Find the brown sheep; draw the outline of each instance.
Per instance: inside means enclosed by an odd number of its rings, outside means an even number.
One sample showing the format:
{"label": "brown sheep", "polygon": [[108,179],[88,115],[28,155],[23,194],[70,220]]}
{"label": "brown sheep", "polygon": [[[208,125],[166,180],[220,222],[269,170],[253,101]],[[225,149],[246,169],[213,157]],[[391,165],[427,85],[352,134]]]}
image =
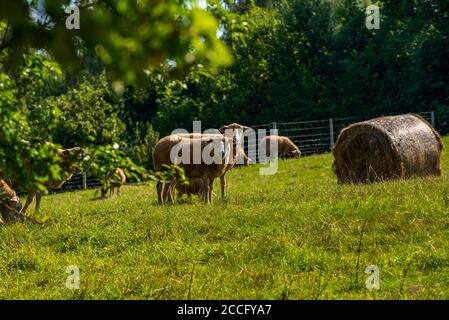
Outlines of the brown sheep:
{"label": "brown sheep", "polygon": [[[64,173],[62,179],[58,180],[53,180],[51,179],[44,183],[44,187],[55,189],[61,188],[63,184],[71,178],[74,173],[80,171],[76,164],[79,156],[82,154],[82,149],[77,147],[73,148],[65,149],[58,149],[57,151],[60,157],[60,165]],[[26,211],[33,200],[35,196],[36,199],[35,213],[39,214],[40,208],[40,202],[42,194],[40,190],[36,189],[33,189],[28,192],[26,202],[20,213],[24,216],[26,215]]]}
{"label": "brown sheep", "polygon": [[[187,136],[184,136],[177,134],[164,137],[158,141],[153,152],[154,170],[156,172],[160,172],[165,171],[164,165],[170,165],[174,164],[171,158],[171,154],[172,150],[175,146],[181,150],[187,147],[190,151],[190,157],[186,163],[181,163],[179,164],[184,170],[186,176],[190,178],[195,176],[198,177],[198,167],[201,164],[193,164],[193,151],[197,147],[202,151],[208,144],[213,142],[213,137],[205,137],[201,139],[191,139]],[[174,203],[173,194],[176,184],[173,180],[165,183],[165,186],[162,181],[158,181],[156,185],[159,203],[164,203],[168,200],[172,203]]]}
{"label": "brown sheep", "polygon": [[[208,178],[203,181],[208,180],[207,187],[208,192],[206,202],[211,202],[213,191],[213,182],[215,178],[220,178],[221,192],[221,197],[224,201],[226,197],[226,185],[225,174],[236,165],[238,157],[238,153],[244,152],[241,146],[243,141],[244,132],[251,128],[235,123],[221,127],[219,130],[221,136],[226,138],[228,142],[228,145],[232,145],[232,155],[230,152],[228,160],[221,164],[215,164],[200,168],[202,169],[201,175],[207,175]],[[216,134],[187,134],[193,138],[200,136],[212,136],[219,137],[220,135]]]}
{"label": "brown sheep", "polygon": [[122,169],[120,168],[116,168],[106,174],[106,178],[107,186],[103,186],[101,189],[101,195],[102,199],[107,197],[108,190],[109,192],[109,196],[113,196],[115,188],[117,191],[117,196],[121,195],[120,194],[120,189],[122,185],[126,183],[126,177]]}
{"label": "brown sheep", "polygon": [[302,155],[299,149],[288,137],[282,136],[267,136],[262,139],[260,143],[260,148],[266,151],[266,157],[274,156],[276,155],[271,155],[270,146],[271,143],[277,143],[278,149],[277,156],[282,159],[293,157],[294,158],[298,158]]}
{"label": "brown sheep", "polygon": [[205,187],[202,179],[200,178],[193,178],[189,180],[188,184],[176,184],[176,190],[178,191],[178,195],[180,198],[185,194],[191,199],[192,194],[193,195],[197,195],[203,197],[204,197]]}
{"label": "brown sheep", "polygon": [[[223,200],[226,198],[225,187],[226,187],[225,174],[234,167],[237,159],[237,149],[236,140],[223,136],[220,138],[228,148],[222,163],[203,164],[197,168],[197,174],[202,178],[207,191],[204,196],[206,204],[212,202],[213,190],[213,183],[216,178],[220,178],[221,190],[221,196]],[[232,148],[232,152],[229,152],[229,148]]]}
{"label": "brown sheep", "polygon": [[20,199],[14,190],[10,188],[8,184],[4,180],[0,179],[0,224],[2,224],[6,221],[12,221],[18,218],[20,215],[21,206]]}
{"label": "brown sheep", "polygon": [[[155,164],[155,171],[162,171],[162,164],[171,164],[171,161],[169,160],[171,148],[180,141],[173,141],[169,144],[170,137],[176,136],[180,139],[187,139],[203,141],[203,143],[208,139],[206,143],[210,143],[210,139],[215,142],[221,141],[222,145],[232,149],[232,153],[224,151],[222,163],[218,163],[206,164],[201,161],[201,165],[182,165],[186,171],[186,176],[190,178],[195,177],[201,177],[206,188],[204,196],[205,202],[210,203],[212,199],[213,191],[213,183],[214,179],[220,177],[222,199],[226,198],[226,185],[225,176],[226,172],[233,168],[236,163],[237,157],[237,146],[240,146],[243,139],[243,132],[250,128],[234,123],[220,128],[221,134],[202,134],[198,133],[184,134],[180,134],[166,137],[160,140],[161,144],[166,145],[163,147],[155,148],[154,156]],[[176,181],[172,181],[169,187],[164,190],[164,197],[161,196],[162,192],[162,182],[157,183],[158,198],[159,202],[163,202],[166,193],[170,193],[170,201],[173,202],[173,184],[176,185]]]}

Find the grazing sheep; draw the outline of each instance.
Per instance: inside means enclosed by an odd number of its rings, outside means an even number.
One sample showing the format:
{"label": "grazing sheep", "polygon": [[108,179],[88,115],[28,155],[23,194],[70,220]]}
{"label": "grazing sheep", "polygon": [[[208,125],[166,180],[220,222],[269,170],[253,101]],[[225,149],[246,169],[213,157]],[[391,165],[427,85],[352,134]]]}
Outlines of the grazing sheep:
{"label": "grazing sheep", "polygon": [[2,224],[6,221],[13,221],[17,219],[20,215],[21,206],[20,199],[14,190],[10,188],[10,187],[4,180],[0,179],[0,224]]}
{"label": "grazing sheep", "polygon": [[117,196],[121,195],[120,194],[120,189],[122,185],[126,183],[126,177],[122,169],[120,168],[115,168],[115,169],[107,173],[106,178],[106,180],[107,186],[103,186],[101,189],[101,197],[106,199],[107,195],[107,194],[109,190],[109,196],[113,196],[115,188],[117,191]]}
{"label": "grazing sheep", "polygon": [[277,142],[278,148],[277,156],[282,159],[294,157],[292,158],[298,158],[302,155],[299,149],[288,137],[282,136],[267,136],[262,139],[260,143],[260,148],[266,151],[266,156],[269,157],[271,156],[270,145]]}
{"label": "grazing sheep", "polygon": [[[61,188],[63,184],[71,178],[73,174],[79,170],[76,164],[78,160],[82,153],[82,149],[77,147],[66,149],[58,149],[57,151],[60,158],[60,165],[64,173],[62,179],[58,180],[53,180],[51,179],[44,183],[44,187],[55,189]],[[41,191],[37,189],[31,189],[28,193],[25,205],[23,207],[20,213],[25,216],[28,208],[36,196],[36,202],[35,213],[39,213],[40,209]]]}

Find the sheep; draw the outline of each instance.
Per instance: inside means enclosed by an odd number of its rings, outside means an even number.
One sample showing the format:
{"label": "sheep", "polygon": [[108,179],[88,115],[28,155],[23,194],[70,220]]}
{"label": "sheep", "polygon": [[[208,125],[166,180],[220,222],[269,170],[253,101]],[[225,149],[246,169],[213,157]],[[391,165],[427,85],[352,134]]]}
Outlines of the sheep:
{"label": "sheep", "polygon": [[213,193],[213,182],[215,178],[220,178],[221,190],[221,197],[224,201],[226,197],[226,185],[225,174],[236,165],[239,152],[243,151],[241,147],[243,140],[244,132],[251,128],[235,123],[232,124],[224,126],[219,129],[220,134],[202,134],[196,133],[186,134],[182,134],[182,136],[192,138],[190,139],[209,137],[216,139],[223,139],[224,145],[227,146],[232,146],[232,153],[228,153],[227,159],[220,164],[216,164],[201,166],[197,170],[199,175],[203,177],[207,192],[205,196],[205,202],[211,202]]}
{"label": "sheep", "polygon": [[222,127],[218,130],[226,137],[233,138],[233,161],[232,165],[229,165],[224,168],[223,173],[220,177],[221,191],[221,196],[223,200],[226,198],[226,183],[225,176],[226,172],[232,169],[236,163],[237,159],[236,154],[237,148],[241,148],[243,141],[243,137],[245,132],[251,128],[235,123],[233,123]]}
{"label": "sheep", "polygon": [[[199,164],[192,164],[192,162],[181,164],[185,171],[185,175],[189,178],[202,178],[207,191],[204,195],[204,200],[208,203],[210,202],[213,194],[213,183],[214,179],[220,177],[222,200],[227,196],[225,190],[226,186],[225,175],[236,164],[237,156],[237,147],[240,146],[243,139],[243,133],[250,128],[235,123],[221,127],[218,134],[203,134],[199,133],[181,134],[176,134],[164,137],[156,144],[153,155],[154,165],[155,172],[164,170],[163,165],[168,165],[173,164],[170,158],[171,151],[174,146],[184,143],[189,145],[192,150],[195,143],[201,142],[201,150],[202,152],[208,143],[215,142],[221,142],[221,155],[222,159],[221,163],[216,163],[206,164],[201,160]],[[159,203],[164,203],[169,196],[173,204],[173,194],[177,179],[173,179],[167,187],[167,184],[162,192],[162,187],[163,183],[159,180],[156,186]],[[232,154],[229,150],[232,145]],[[224,148],[229,148],[227,153]]]}
{"label": "sheep", "polygon": [[205,187],[202,179],[200,178],[193,178],[189,180],[188,184],[176,184],[176,189],[178,192],[178,196],[181,198],[186,193],[190,200],[192,195],[192,194],[204,197]]}
{"label": "sheep", "polygon": [[[189,150],[190,152],[187,159],[183,159],[179,165],[183,168],[186,176],[190,178],[195,176],[198,177],[198,167],[201,164],[194,164],[194,150],[201,150],[201,154],[205,147],[214,141],[213,137],[205,137],[201,139],[191,139],[187,136],[183,136],[179,134],[174,134],[164,137],[159,140],[154,149],[153,155],[154,169],[155,172],[160,172],[165,171],[164,165],[171,165],[176,163],[172,160],[180,160],[178,159],[172,159],[172,150],[175,146],[178,150]],[[173,196],[173,192],[176,185],[176,178],[171,181],[165,183],[165,185],[159,180],[156,185],[158,198],[158,202],[163,204],[168,200],[172,203],[174,203]],[[187,157],[184,153],[182,156]]]}
{"label": "sheep", "polygon": [[[225,152],[225,157],[221,163],[215,163],[207,165],[202,165],[197,168],[197,173],[203,180],[205,186],[206,191],[204,195],[204,199],[206,203],[211,203],[212,199],[213,191],[213,183],[216,178],[220,178],[221,190],[221,196],[223,200],[226,198],[226,187],[225,174],[234,167],[237,159],[237,147],[236,140],[223,136],[221,138],[224,143],[227,149]],[[230,150],[228,149],[233,148]]]}
{"label": "sheep", "polygon": [[17,219],[20,215],[21,206],[20,199],[17,195],[15,191],[2,179],[0,179],[0,224],[4,224],[5,221],[13,221]]}
{"label": "sheep", "polygon": [[[233,124],[226,125],[220,128],[219,131],[221,134],[221,136],[232,140],[232,156],[231,161],[226,162],[219,165],[216,165],[208,170],[209,172],[209,184],[206,188],[209,190],[208,193],[209,202],[211,201],[213,192],[212,190],[213,184],[213,179],[220,177],[221,193],[221,198],[224,200],[226,197],[226,183],[225,174],[235,166],[237,162],[237,154],[242,148],[241,146],[243,142],[243,136],[246,131],[251,128],[244,126],[237,123],[231,123]],[[219,137],[220,135],[216,134],[204,134],[192,133],[187,135],[193,138],[201,136],[202,137],[206,136],[213,137]]]}
{"label": "sheep", "polygon": [[[260,144],[260,148],[266,151],[266,156],[268,157],[277,156],[283,159],[291,157],[298,158],[302,155],[299,149],[288,137],[282,136],[266,136],[261,140]],[[271,155],[270,145],[277,142],[277,155]]]}
{"label": "sheep", "polygon": [[[44,184],[45,187],[55,189],[61,188],[64,183],[70,179],[75,172],[80,171],[76,164],[77,161],[82,152],[82,149],[78,147],[63,149],[58,149],[57,152],[60,158],[60,166],[63,171],[63,177],[58,180],[48,179]],[[42,194],[40,190],[36,189],[29,190],[25,204],[20,212],[22,216],[26,216],[26,211],[36,196],[36,200],[35,213],[39,215],[40,207],[40,202]]]}
{"label": "sheep", "polygon": [[100,191],[101,191],[101,197],[106,199],[107,195],[107,194],[109,190],[109,196],[113,196],[115,188],[117,191],[117,196],[121,195],[120,194],[120,189],[122,185],[126,183],[126,177],[122,169],[118,167],[107,173],[106,178],[106,183],[107,185],[102,187]]}

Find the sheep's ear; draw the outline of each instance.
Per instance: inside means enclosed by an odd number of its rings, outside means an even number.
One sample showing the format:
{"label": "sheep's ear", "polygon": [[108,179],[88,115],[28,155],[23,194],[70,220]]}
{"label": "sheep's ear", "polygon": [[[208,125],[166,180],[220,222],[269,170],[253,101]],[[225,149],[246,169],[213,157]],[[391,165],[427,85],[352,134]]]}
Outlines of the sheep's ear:
{"label": "sheep's ear", "polygon": [[242,126],[243,132],[244,132],[251,129],[251,128],[246,126]]}
{"label": "sheep's ear", "polygon": [[61,149],[60,154],[63,158],[72,157],[76,157],[82,154],[82,148],[76,147],[73,148],[65,149]]}
{"label": "sheep's ear", "polygon": [[219,130],[220,133],[223,134],[226,132],[224,131],[230,127],[226,125],[226,126],[221,127]]}

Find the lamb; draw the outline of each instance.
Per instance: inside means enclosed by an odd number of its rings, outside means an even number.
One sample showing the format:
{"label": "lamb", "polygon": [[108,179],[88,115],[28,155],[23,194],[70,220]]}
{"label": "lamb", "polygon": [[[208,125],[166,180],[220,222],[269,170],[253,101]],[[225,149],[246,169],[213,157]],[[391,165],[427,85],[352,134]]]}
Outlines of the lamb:
{"label": "lamb", "polygon": [[[161,171],[163,164],[171,164],[170,157],[171,149],[178,143],[177,139],[181,139],[190,140],[192,144],[195,141],[201,141],[206,144],[212,141],[220,141],[222,146],[226,149],[222,149],[222,159],[221,163],[217,163],[205,164],[201,158],[201,163],[190,167],[183,164],[184,169],[188,169],[185,175],[190,178],[195,177],[201,177],[205,186],[206,191],[204,194],[204,199],[206,203],[211,203],[213,192],[213,183],[216,178],[220,177],[221,189],[221,196],[224,200],[226,196],[226,183],[225,176],[226,172],[232,169],[236,163],[237,159],[237,151],[240,146],[243,139],[243,133],[250,128],[234,123],[223,127],[219,130],[221,134],[202,134],[198,133],[184,134],[179,134],[162,138],[156,147],[160,144],[165,146],[156,148],[154,153],[155,171]],[[173,202],[173,187],[169,187],[164,190],[164,197],[161,196],[162,192],[162,182],[158,182],[157,186],[158,196],[158,201],[162,204],[166,193],[170,193],[170,201]],[[176,184],[176,181],[171,181],[170,185]],[[232,152],[229,150],[232,145]],[[171,138],[172,142],[168,143]]]}
{"label": "lamb", "polygon": [[[262,150],[266,150],[266,156],[269,157],[273,156],[277,156],[282,159],[293,157],[294,158],[298,158],[302,155],[299,149],[288,137],[282,136],[265,136],[260,142],[260,147]],[[276,155],[271,155],[270,145],[277,142],[278,149]]]}
{"label": "lamb", "polygon": [[107,195],[107,194],[109,190],[109,196],[113,196],[115,188],[117,191],[117,196],[121,195],[120,194],[120,189],[122,185],[126,183],[126,177],[122,169],[118,167],[107,173],[106,177],[106,181],[107,185],[102,187],[101,190],[101,197],[106,199]]}
{"label": "lamb", "polygon": [[178,184],[176,185],[176,189],[178,192],[178,196],[181,197],[186,193],[190,200],[192,195],[197,195],[203,197],[204,197],[205,187],[202,179],[200,178],[193,178],[189,180],[188,184]]}
{"label": "lamb", "polygon": [[[76,164],[79,156],[82,154],[82,149],[78,147],[66,149],[58,149],[57,151],[60,158],[60,165],[65,175],[59,180],[54,180],[50,179],[43,184],[47,188],[57,189],[62,187],[63,184],[70,179],[75,172],[80,171]],[[36,202],[35,213],[39,214],[40,208],[40,202],[42,194],[40,190],[36,189],[29,190],[25,204],[20,212],[24,217],[26,214],[26,212],[33,200],[36,196]]]}
{"label": "lamb", "polygon": [[0,179],[0,224],[4,224],[6,220],[7,221],[13,221],[19,217],[20,215],[21,206],[20,199],[17,195],[15,191],[2,179]]}

